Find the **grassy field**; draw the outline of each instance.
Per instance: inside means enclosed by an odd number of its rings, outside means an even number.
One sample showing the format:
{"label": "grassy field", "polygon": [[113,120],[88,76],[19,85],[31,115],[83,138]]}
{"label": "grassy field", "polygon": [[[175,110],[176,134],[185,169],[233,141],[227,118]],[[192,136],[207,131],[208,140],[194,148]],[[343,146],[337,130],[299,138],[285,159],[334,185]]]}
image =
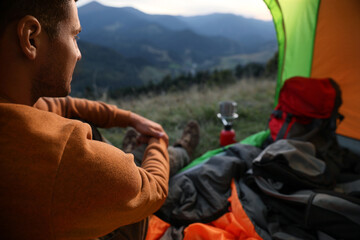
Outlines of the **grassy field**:
{"label": "grassy field", "polygon": [[[174,143],[181,136],[183,128],[190,119],[195,119],[199,123],[201,130],[200,143],[194,154],[193,158],[200,156],[207,151],[215,149],[219,147],[219,134],[222,128],[221,122],[216,116],[219,108],[218,103],[225,100],[232,100],[237,102],[239,118],[234,123],[234,129],[236,132],[236,140],[239,141],[250,135],[266,128],[267,122],[270,114],[273,108],[273,103],[275,88],[275,80],[263,79],[250,79],[239,81],[233,84],[222,87],[216,87],[200,88],[195,86],[188,90],[169,93],[163,93],[159,95],[148,94],[148,95],[130,99],[107,100],[108,103],[117,105],[119,108],[130,110],[157,122],[161,124],[170,137],[170,144]],[[116,146],[120,147],[125,131],[124,129],[112,128],[114,129],[101,130],[105,137],[109,140]]]}

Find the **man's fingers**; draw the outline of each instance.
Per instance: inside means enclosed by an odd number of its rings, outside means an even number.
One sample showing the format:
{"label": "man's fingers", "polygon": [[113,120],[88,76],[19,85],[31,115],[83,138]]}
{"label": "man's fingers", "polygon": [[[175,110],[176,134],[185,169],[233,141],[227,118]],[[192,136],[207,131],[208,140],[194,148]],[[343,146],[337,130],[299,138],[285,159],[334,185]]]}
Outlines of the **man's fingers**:
{"label": "man's fingers", "polygon": [[157,138],[162,138],[166,143],[168,146],[169,139],[166,133],[163,129],[161,125],[157,123],[143,117],[137,114],[133,113],[130,114],[131,118],[130,125],[136,129],[140,134],[149,136]]}
{"label": "man's fingers", "polygon": [[141,143],[147,143],[151,137],[160,138],[161,138],[165,141],[168,146],[169,142],[169,138],[167,134],[165,132],[157,131],[152,130],[151,133],[147,134],[141,134],[140,136],[141,138],[139,139],[143,142]]}
{"label": "man's fingers", "polygon": [[169,142],[168,134],[167,136],[166,132],[162,131],[157,131],[153,130],[151,136],[157,138],[161,138],[166,142],[167,146]]}

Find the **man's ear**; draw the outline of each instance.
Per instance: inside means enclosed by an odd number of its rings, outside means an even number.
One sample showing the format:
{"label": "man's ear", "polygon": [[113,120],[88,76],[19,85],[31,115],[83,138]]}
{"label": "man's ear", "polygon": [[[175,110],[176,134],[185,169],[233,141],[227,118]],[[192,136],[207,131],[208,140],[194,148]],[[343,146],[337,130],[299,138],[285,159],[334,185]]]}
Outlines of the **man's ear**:
{"label": "man's ear", "polygon": [[37,55],[37,51],[38,45],[40,42],[39,36],[42,30],[41,25],[35,17],[28,15],[24,17],[18,22],[17,28],[17,32],[21,49],[24,54],[31,60],[35,59]]}

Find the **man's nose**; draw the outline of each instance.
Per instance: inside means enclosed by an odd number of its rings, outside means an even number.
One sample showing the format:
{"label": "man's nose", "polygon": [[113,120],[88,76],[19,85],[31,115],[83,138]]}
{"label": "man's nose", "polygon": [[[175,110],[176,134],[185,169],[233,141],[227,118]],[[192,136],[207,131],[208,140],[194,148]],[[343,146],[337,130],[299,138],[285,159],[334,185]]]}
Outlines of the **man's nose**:
{"label": "man's nose", "polygon": [[80,61],[82,57],[82,55],[80,50],[78,47],[78,56],[77,61]]}

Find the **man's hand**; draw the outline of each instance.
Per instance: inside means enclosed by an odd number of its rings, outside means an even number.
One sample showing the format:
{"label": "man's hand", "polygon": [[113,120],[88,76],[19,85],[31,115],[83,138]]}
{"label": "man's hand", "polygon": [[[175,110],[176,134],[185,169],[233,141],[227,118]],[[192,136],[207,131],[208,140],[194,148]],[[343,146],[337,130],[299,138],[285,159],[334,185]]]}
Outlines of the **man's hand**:
{"label": "man's hand", "polygon": [[169,140],[168,136],[164,130],[163,129],[161,125],[143,117],[135,113],[131,113],[130,118],[130,126],[136,129],[141,135],[139,140],[142,142],[147,142],[149,137],[161,138],[165,140],[166,144],[168,145]]}

